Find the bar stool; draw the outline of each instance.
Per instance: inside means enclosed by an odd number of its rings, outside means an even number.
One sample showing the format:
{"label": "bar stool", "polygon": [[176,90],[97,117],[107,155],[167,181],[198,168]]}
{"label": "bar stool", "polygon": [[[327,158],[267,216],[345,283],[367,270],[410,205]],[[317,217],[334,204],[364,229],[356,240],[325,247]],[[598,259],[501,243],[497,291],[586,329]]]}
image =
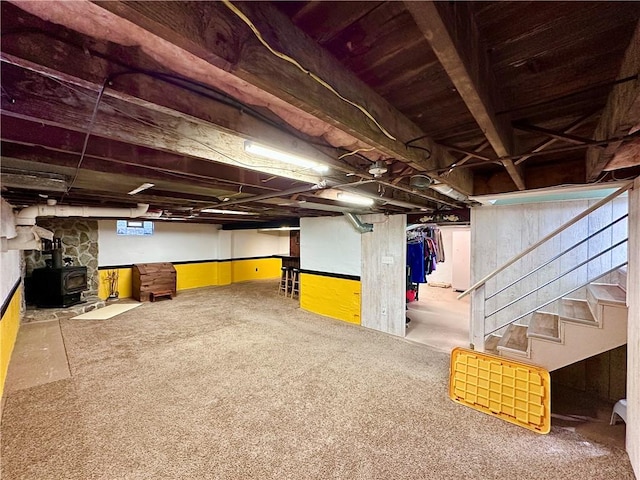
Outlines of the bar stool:
{"label": "bar stool", "polygon": [[299,274],[300,270],[297,268],[293,268],[292,270],[291,285],[291,298],[294,298],[294,294],[297,297],[299,294]]}
{"label": "bar stool", "polygon": [[290,269],[289,267],[281,266],[281,280],[279,285],[278,294],[283,293],[286,298],[289,291],[289,285],[290,279],[289,275]]}

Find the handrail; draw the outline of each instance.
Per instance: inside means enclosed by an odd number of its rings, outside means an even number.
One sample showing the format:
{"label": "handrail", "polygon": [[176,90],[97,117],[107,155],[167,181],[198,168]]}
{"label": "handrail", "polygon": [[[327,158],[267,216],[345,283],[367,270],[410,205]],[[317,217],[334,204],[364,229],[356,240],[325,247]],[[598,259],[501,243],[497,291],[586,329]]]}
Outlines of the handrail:
{"label": "handrail", "polygon": [[497,268],[460,294],[457,299],[462,298],[486,283],[489,280],[547,241],[576,223],[591,213],[633,187],[633,182],[629,182],[628,184],[622,187],[587,209],[552,232],[544,237],[540,240],[509,260],[501,266]]}
{"label": "handrail", "polygon": [[485,319],[490,317],[530,295],[558,280],[568,274],[587,264],[591,261],[620,246],[629,240],[626,238],[613,245],[576,265],[552,279],[546,282],[534,289],[524,294],[501,307],[491,313],[485,315]]}
{"label": "handrail", "polygon": [[539,266],[500,289],[485,298],[485,301],[490,299],[501,293],[522,280],[523,280],[551,263],[570,251],[586,242],[629,216],[625,214],[597,231],[588,236],[579,242],[561,252]]}
{"label": "handrail", "polygon": [[529,311],[498,327],[494,329],[489,332],[485,332],[484,335],[485,337],[511,324],[544,307],[585,286],[589,284],[595,280],[613,272],[622,267],[626,265],[629,262],[624,262],[609,270],[574,288],[569,290],[547,302],[544,303]]}

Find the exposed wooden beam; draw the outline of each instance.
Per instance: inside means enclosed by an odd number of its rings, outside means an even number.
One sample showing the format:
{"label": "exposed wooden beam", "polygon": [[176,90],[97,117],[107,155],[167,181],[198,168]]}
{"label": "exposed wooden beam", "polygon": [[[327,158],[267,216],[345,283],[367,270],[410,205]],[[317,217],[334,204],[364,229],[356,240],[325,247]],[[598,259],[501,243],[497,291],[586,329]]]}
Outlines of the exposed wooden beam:
{"label": "exposed wooden beam", "polygon": [[[169,183],[177,185],[187,185],[191,187],[213,189],[217,191],[216,196],[234,194],[242,187],[242,192],[249,194],[259,194],[275,190],[261,185],[255,186],[238,182],[238,178],[234,183],[209,176],[195,175],[191,172],[162,169],[155,166],[142,165],[132,160],[125,160],[109,158],[98,158],[91,155],[85,155],[82,164],[82,170],[97,172],[112,173],[114,172],[143,180],[137,183],[148,181]],[[53,167],[57,173],[62,173],[72,178],[79,162],[79,154],[73,154],[36,147],[9,143],[2,141],[2,151],[3,169],[7,164],[11,164],[12,159],[28,162],[34,171],[50,171]]]}
{"label": "exposed wooden beam", "polygon": [[[532,189],[550,187],[565,184],[579,184],[583,183],[585,173],[584,169],[585,165],[583,160],[579,159],[565,162],[555,162],[538,165],[532,164],[525,169],[528,180],[528,187]],[[476,195],[486,195],[504,193],[513,191],[510,178],[507,173],[503,169],[492,172],[488,172],[484,174],[477,172],[475,178],[475,189]]]}
{"label": "exposed wooden beam", "polygon": [[[269,175],[228,165],[214,164],[206,160],[178,155],[98,137],[93,136],[87,146],[83,168],[89,168],[92,159],[111,163],[111,168],[139,167],[148,171],[156,171],[166,175],[178,175],[182,178],[189,178],[193,181],[205,180],[209,182],[219,182],[221,187],[237,190],[239,186],[259,188],[261,192],[288,189],[297,184],[294,180],[279,178],[266,182]],[[0,135],[2,139],[2,154],[25,159],[29,154],[36,160],[40,154],[48,158],[47,163],[65,165],[77,165],[84,140],[84,133],[71,131],[56,127],[3,116],[0,123]]]}
{"label": "exposed wooden beam", "polygon": [[[92,135],[116,140],[176,154],[189,156],[223,164],[256,170],[309,183],[317,183],[320,179],[318,174],[308,169],[304,171],[300,168],[265,159],[254,157],[243,151],[243,138],[225,132],[205,123],[159,112],[111,98],[103,98],[92,129]],[[61,127],[78,132],[86,132],[96,101],[96,94],[77,87],[70,89],[49,79],[7,64],[3,69],[3,85],[16,102],[12,103],[3,97],[2,106],[4,115]]]}
{"label": "exposed wooden beam", "polygon": [[[130,70],[124,65],[110,63],[102,56],[97,54],[83,55],[80,48],[52,38],[43,43],[40,36],[17,38],[10,36],[3,42],[2,62],[36,72],[70,85],[97,92],[108,78],[108,86],[103,93],[106,98],[115,98],[160,112],[205,121],[231,134],[236,134],[248,139],[279,146],[283,149],[299,148],[303,144],[316,140],[303,134],[294,135],[288,125],[280,119],[269,117],[240,102],[216,92],[182,80],[171,72],[157,67],[159,71],[147,70]],[[327,148],[314,144],[312,148],[307,148],[306,155],[346,173],[353,170],[335,160],[338,152],[327,144]]]}
{"label": "exposed wooden beam", "polygon": [[640,165],[640,139],[637,139],[622,146],[616,151],[614,156],[607,164],[603,170],[610,171],[632,167]]}
{"label": "exposed wooden beam", "polygon": [[537,126],[527,124],[519,123],[514,125],[514,128],[518,130],[535,133],[540,133],[547,136],[557,140],[578,145],[582,145],[590,143],[593,140],[585,138],[572,135],[562,132],[560,132]]}
{"label": "exposed wooden beam", "polygon": [[[465,164],[465,163],[473,158],[475,158],[473,154],[466,154],[464,157],[456,162],[455,165],[458,166]],[[475,148],[474,147],[473,153],[479,153],[490,145],[488,141],[486,139],[485,141]]]}
{"label": "exposed wooden beam", "polygon": [[[590,114],[574,122],[563,129],[562,134],[569,134],[574,131],[581,127],[586,123],[590,121],[595,114]],[[532,154],[540,152],[553,145],[557,140],[556,138],[552,138],[548,140],[543,142],[542,142],[531,149]],[[515,162],[516,165],[520,165],[528,159],[534,155],[524,155]]]}
{"label": "exposed wooden beam", "polygon": [[[451,155],[434,145],[429,159],[422,151],[407,148],[403,142],[424,134],[421,130],[298,29],[288,18],[271,5],[264,2],[239,3],[239,7],[274,47],[290,56],[332,86],[344,97],[365,108],[395,139],[390,138],[357,108],[332,93],[305,72],[270,53],[238,16],[220,2],[163,2],[161,9],[158,2],[51,2],[35,3],[16,0],[15,5],[40,17],[97,38],[125,45],[136,45],[160,63],[167,65],[180,74],[220,88],[248,103],[269,108],[296,128],[315,131],[332,141],[333,146],[363,145],[374,147],[384,155],[403,161],[421,171],[451,163]],[[446,179],[447,183],[466,193],[471,193],[472,177],[471,172],[462,172]]]}
{"label": "exposed wooden beam", "polygon": [[[599,140],[628,134],[640,127],[640,21],[639,21],[626,51],[617,78],[624,78],[636,75],[636,80],[615,85],[610,94],[595,132],[593,138]],[[592,148],[587,151],[586,158],[586,173],[587,181],[595,181],[614,156],[618,148],[622,145],[622,141],[610,143],[605,149]]]}
{"label": "exposed wooden beam", "polygon": [[[482,43],[471,7],[467,2],[418,2],[406,1],[405,5],[430,45],[473,116],[498,156],[507,157],[513,154],[513,132],[505,116],[499,117],[494,114],[499,108],[497,104],[499,97],[493,86],[497,84],[493,76],[488,57]],[[512,160],[506,159],[501,161],[519,190],[526,188],[521,169],[514,165]]]}
{"label": "exposed wooden beam", "polygon": [[493,159],[475,152],[476,151],[470,151],[456,146],[444,144],[443,142],[439,145],[448,150],[457,152],[462,153],[471,158],[475,158],[486,162],[493,163],[500,163],[500,159]]}

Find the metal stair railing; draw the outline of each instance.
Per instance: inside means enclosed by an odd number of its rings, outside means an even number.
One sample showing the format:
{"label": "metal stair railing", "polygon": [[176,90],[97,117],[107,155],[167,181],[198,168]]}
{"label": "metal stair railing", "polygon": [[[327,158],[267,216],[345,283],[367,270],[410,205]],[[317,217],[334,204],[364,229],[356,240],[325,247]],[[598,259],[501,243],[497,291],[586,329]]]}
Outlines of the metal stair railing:
{"label": "metal stair railing", "polygon": [[632,188],[634,182],[630,182],[619,189],[587,209],[535,243],[494,270],[463,292],[456,299],[460,299],[482,286],[488,281],[523,257],[576,223],[604,205],[616,198],[623,193]]}
{"label": "metal stair railing", "polygon": [[[579,242],[573,245],[527,273],[505,286],[485,298],[486,301],[496,296],[511,287],[550,264],[572,250],[585,243],[592,238],[628,217],[627,213],[597,231],[591,234]],[[596,256],[598,256],[607,252],[602,252]],[[623,240],[627,242],[627,239]],[[611,248],[607,250],[614,249]]]}
{"label": "metal stair railing", "polygon": [[611,228],[628,217],[628,214],[623,215],[562,251],[508,284],[488,296],[484,295],[486,283],[515,263],[584,218],[632,188],[634,182],[629,182],[571,219],[491,272],[459,295],[457,298],[460,299],[474,291],[478,290],[481,295],[481,311],[475,310],[483,324],[474,327],[473,338],[477,339],[481,336],[483,342],[486,337],[516,322],[540,309],[549,305],[569,294],[574,292],[600,278],[613,272],[627,264],[626,261],[597,275],[585,282],[581,282],[549,300],[544,300],[536,307],[514,317],[511,317],[509,321],[487,331],[486,324],[487,319],[524,299],[566,276],[568,274],[578,269],[627,242],[627,238],[623,239],[590,257],[550,280],[500,307],[495,309],[489,314],[485,314],[486,302],[508,289],[517,285],[524,280],[596,236]]}
{"label": "metal stair railing", "polygon": [[488,332],[485,331],[485,337],[500,330],[535,312],[540,309],[545,307],[562,298],[569,294],[574,292],[588,285],[601,277],[611,273],[626,265],[629,262],[623,262],[615,267],[583,283],[569,290],[568,290],[546,302],[536,306],[536,307],[516,317],[510,321]]}
{"label": "metal stair railing", "polygon": [[[538,291],[583,266],[586,265],[594,259],[599,257],[608,252],[627,242],[627,237],[606,249],[574,266],[561,274],[530,291],[511,301],[490,313],[485,315],[485,319],[490,317],[514,304],[532,294]],[[566,295],[586,285],[603,276],[615,271],[615,270],[608,271],[595,277],[586,284],[565,293]],[[617,268],[619,268],[623,266],[628,262],[625,262]],[[485,300],[486,300],[494,296],[495,294],[490,297],[486,297]]]}

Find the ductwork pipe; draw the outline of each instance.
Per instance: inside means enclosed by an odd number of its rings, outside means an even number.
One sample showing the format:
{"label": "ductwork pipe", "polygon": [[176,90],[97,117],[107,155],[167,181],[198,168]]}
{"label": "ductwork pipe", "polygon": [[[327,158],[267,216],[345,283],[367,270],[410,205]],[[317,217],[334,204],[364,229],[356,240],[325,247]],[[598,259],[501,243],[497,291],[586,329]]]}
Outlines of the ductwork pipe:
{"label": "ductwork pipe", "polygon": [[0,238],[0,251],[5,252],[9,250],[41,250],[42,246],[41,239],[53,240],[54,236],[53,232],[38,226],[16,226],[16,236],[11,238],[3,237]]}
{"label": "ductwork pipe", "polygon": [[25,208],[18,213],[15,220],[16,225],[36,225],[36,217],[96,217],[101,218],[116,217],[134,218],[142,216],[148,212],[149,204],[138,204],[136,208],[115,208],[59,205],[36,205]]}
{"label": "ductwork pipe", "polygon": [[363,223],[354,213],[345,212],[344,215],[350,222],[357,231],[361,234],[373,232],[373,224],[369,223]]}
{"label": "ductwork pipe", "polygon": [[49,200],[47,205],[36,205],[25,208],[19,212],[15,218],[16,230],[16,236],[11,238],[0,237],[0,250],[4,252],[11,250],[42,250],[41,238],[53,240],[53,232],[37,226],[36,221],[37,217],[95,217],[99,218],[118,217],[134,218],[142,216],[148,217],[161,215],[161,213],[147,214],[149,204],[138,204],[136,208],[115,208],[56,205],[54,200]]}

